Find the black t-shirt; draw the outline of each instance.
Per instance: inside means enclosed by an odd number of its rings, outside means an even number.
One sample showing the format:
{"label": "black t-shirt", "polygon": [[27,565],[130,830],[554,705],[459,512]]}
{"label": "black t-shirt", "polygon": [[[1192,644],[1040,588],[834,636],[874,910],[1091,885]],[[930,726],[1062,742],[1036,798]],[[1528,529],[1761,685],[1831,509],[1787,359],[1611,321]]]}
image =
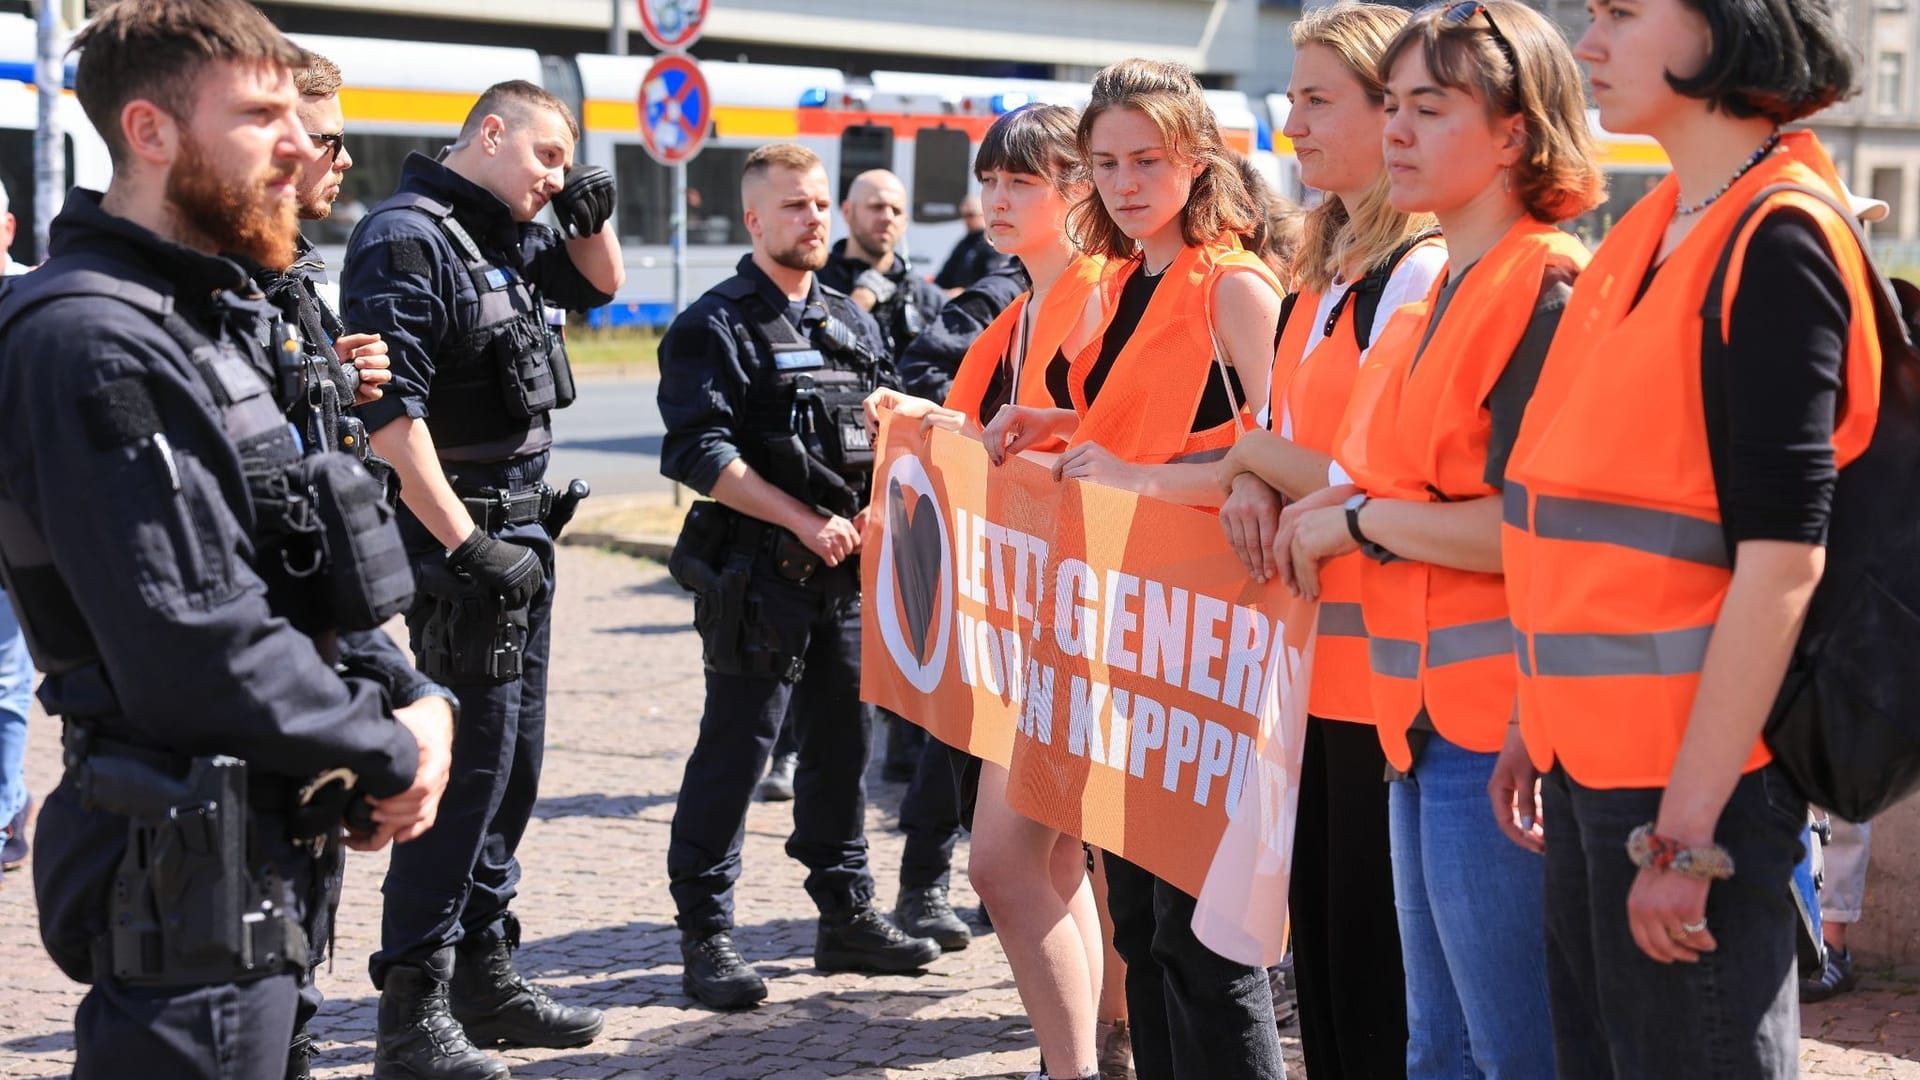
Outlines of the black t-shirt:
{"label": "black t-shirt", "polygon": [[[1489,408],[1491,427],[1484,478],[1489,485],[1504,488],[1506,466],[1517,437],[1525,409],[1532,396],[1577,274],[1571,267],[1553,266],[1546,270],[1527,325],[1484,404]],[[1416,366],[1460,287],[1477,263],[1457,273],[1450,272],[1439,293],[1415,362]]]}
{"label": "black t-shirt", "polygon": [[[1149,275],[1137,269],[1127,280],[1115,308],[1115,313],[1102,338],[1101,350],[1085,381],[1084,392],[1089,406],[1095,401],[1120,353],[1135,332],[1164,274]],[[1237,413],[1235,403],[1245,399],[1237,373],[1228,368],[1231,392],[1221,374],[1221,366],[1217,363],[1210,366],[1208,380],[1189,432],[1202,432],[1231,421]],[[1061,367],[1057,387],[1054,368],[1049,369],[1049,385],[1057,402],[1066,401],[1061,407],[1071,407],[1071,398],[1066,392],[1066,371]]]}
{"label": "black t-shirt", "polygon": [[[1851,306],[1843,278],[1817,225],[1804,212],[1789,209],[1770,213],[1753,232],[1733,301],[1720,368],[1702,370],[1704,410],[1714,452],[1721,513],[1729,544],[1758,539],[1824,544],[1837,470],[1832,444],[1847,352]],[[1641,297],[1656,279],[1660,266],[1654,266],[1641,286]]]}

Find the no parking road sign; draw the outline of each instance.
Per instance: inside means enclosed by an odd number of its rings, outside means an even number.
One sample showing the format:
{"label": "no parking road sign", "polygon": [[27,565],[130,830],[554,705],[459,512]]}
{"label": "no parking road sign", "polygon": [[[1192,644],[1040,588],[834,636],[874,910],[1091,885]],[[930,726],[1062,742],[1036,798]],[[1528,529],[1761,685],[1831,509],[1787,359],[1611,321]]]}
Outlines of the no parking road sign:
{"label": "no parking road sign", "polygon": [[642,33],[645,38],[657,48],[665,52],[688,49],[701,34],[710,5],[710,0],[639,0]]}
{"label": "no parking road sign", "polygon": [[656,161],[669,166],[685,162],[695,156],[703,145],[712,121],[712,99],[705,79],[694,60],[681,55],[671,54],[659,57],[648,71],[641,85],[638,102],[641,136],[646,150]]}

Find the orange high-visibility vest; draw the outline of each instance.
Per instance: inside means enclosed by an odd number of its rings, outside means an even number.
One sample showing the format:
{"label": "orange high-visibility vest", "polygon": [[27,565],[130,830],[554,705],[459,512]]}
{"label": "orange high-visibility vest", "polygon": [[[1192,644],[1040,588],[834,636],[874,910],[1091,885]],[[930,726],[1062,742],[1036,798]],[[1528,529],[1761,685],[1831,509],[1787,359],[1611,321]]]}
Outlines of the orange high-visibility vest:
{"label": "orange high-visibility vest", "polygon": [[1103,307],[1099,332],[1070,360],[1069,387],[1080,420],[1069,445],[1094,442],[1129,463],[1156,464],[1220,455],[1251,423],[1252,415],[1243,402],[1238,417],[1201,433],[1190,431],[1216,358],[1211,323],[1211,293],[1221,273],[1253,272],[1281,296],[1281,286],[1270,268],[1258,256],[1242,250],[1238,238],[1229,233],[1213,243],[1185,247],[1166,270],[1137,327],[1116,358],[1094,404],[1087,404],[1084,389],[1086,379],[1101,351],[1104,335],[1128,277],[1142,266],[1140,259],[1108,260],[1097,295]]}
{"label": "orange high-visibility vest", "polygon": [[[1375,342],[1357,380],[1336,444],[1336,457],[1360,487],[1377,497],[1426,502],[1468,500],[1500,494],[1484,477],[1492,423],[1487,401],[1532,318],[1548,269],[1585,267],[1589,254],[1578,239],[1528,216],[1517,223],[1467,271],[1438,323],[1426,338],[1443,277],[1424,303],[1401,308]],[[1407,733],[1423,706],[1440,736],[1470,751],[1498,752],[1515,708],[1513,638],[1501,576],[1407,560],[1380,563],[1364,556],[1361,566],[1362,603],[1369,640],[1375,720],[1387,760],[1403,771],[1413,766]]]}
{"label": "orange high-visibility vest", "polygon": [[1099,256],[1078,256],[1071,261],[1036,309],[1023,358],[1009,356],[1024,310],[1034,294],[1030,291],[1019,296],[974,339],[956,372],[944,405],[975,417],[983,426],[993,418],[980,415],[982,400],[993,375],[1004,361],[1019,360],[1020,378],[1012,399],[1017,404],[1038,407],[1053,407],[1054,403],[1046,382],[1050,364],[1081,317],[1101,278],[1105,259]]}
{"label": "orange high-visibility vest", "polygon": [[[1292,418],[1291,442],[1330,456],[1359,371],[1362,350],[1355,336],[1355,305],[1343,303],[1338,317],[1309,354],[1305,345],[1313,331],[1323,295],[1304,291],[1296,296],[1289,321],[1276,348],[1271,412],[1276,428],[1283,411]],[[1360,563],[1365,556],[1354,553],[1330,560],[1320,570],[1321,590],[1308,710],[1312,716],[1361,723],[1374,722],[1367,631],[1361,605]],[[1393,312],[1377,312],[1372,336],[1377,339]],[[1402,260],[1423,246],[1445,244],[1437,237],[1415,245]]]}
{"label": "orange high-visibility vest", "polygon": [[[1576,782],[1601,789],[1665,787],[1690,718],[1705,654],[1732,577],[1710,459],[1701,386],[1701,305],[1717,259],[1735,242],[1722,315],[1732,310],[1742,253],[1765,211],[1737,238],[1733,227],[1761,188],[1786,181],[1845,197],[1831,161],[1810,132],[1795,132],[1712,204],[1664,262],[1638,305],[1633,304],[1674,213],[1678,186],[1670,176],[1617,223],[1570,299],[1511,458],[1505,498],[1504,559],[1516,639],[1523,732],[1532,758],[1543,770],[1557,759]],[[1847,221],[1816,198],[1783,192],[1766,205],[1803,209],[1822,231],[1851,297],[1852,313],[1843,392],[1833,440],[1837,465],[1849,464],[1869,443],[1878,408],[1879,356],[1870,289],[1875,288]],[[1744,765],[1751,772],[1771,759],[1757,738]]]}

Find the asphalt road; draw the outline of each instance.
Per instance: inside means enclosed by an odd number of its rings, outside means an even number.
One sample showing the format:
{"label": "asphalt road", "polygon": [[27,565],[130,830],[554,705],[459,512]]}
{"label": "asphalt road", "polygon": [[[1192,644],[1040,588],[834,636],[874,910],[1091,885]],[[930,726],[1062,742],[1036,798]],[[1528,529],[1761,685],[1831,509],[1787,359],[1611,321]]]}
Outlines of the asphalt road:
{"label": "asphalt road", "polygon": [[560,488],[575,477],[588,480],[596,494],[627,494],[670,491],[671,483],[659,474],[659,455],[664,428],[656,405],[657,377],[581,379],[576,402],[568,408],[553,414],[555,444],[547,481]]}

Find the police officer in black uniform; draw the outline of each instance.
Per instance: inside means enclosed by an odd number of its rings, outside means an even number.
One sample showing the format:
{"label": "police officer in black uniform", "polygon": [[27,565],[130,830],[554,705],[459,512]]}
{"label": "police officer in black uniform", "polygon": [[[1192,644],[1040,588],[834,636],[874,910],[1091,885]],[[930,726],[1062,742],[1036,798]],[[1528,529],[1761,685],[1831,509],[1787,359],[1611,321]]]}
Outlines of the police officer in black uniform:
{"label": "police officer in black uniform", "polygon": [[255,9],[237,0],[127,1],[101,10],[78,38],[77,96],[109,147],[116,176],[105,195],[76,188],[53,226],[53,259],[0,295],[0,570],[45,677],[40,698],[64,723],[65,775],[42,809],[34,871],[44,943],[65,974],[93,985],[76,1013],[77,1078],[283,1076],[318,910],[336,893],[342,818],[354,823],[353,847],[374,848],[430,828],[451,758],[452,708],[428,683],[367,678],[340,643],[395,614],[412,592],[404,556],[378,484],[347,454],[303,454],[276,392],[281,361],[300,345],[225,250],[271,267],[291,262],[295,222],[291,178],[313,153],[296,117],[292,71],[302,57]]}
{"label": "police officer in black uniform", "polygon": [[670,831],[668,867],[685,965],[682,984],[694,998],[716,1009],[747,1007],[765,998],[767,986],[731,943],[734,884],[740,874],[742,832],[753,789],[784,720],[791,714],[799,740],[793,831],[785,850],[808,868],[806,887],[820,912],[814,959],[821,970],[909,971],[939,956],[935,941],[905,936],[875,908],[863,826],[869,728],[859,696],[860,582],[856,558],[866,517],[872,457],[860,403],[875,386],[894,382],[873,322],[865,313],[815,278],[827,255],[831,189],[817,155],[795,144],[756,149],[742,171],[742,200],[753,249],[730,277],[678,315],[660,346],[663,474],[717,500],[695,504],[670,564],[677,581],[694,592],[707,676],[707,702]]}
{"label": "police officer in black uniform", "polygon": [[889,170],[877,169],[857,175],[840,207],[849,231],[849,239],[836,242],[824,267],[818,272],[822,284],[845,294],[873,316],[880,329],[888,360],[897,361],[914,339],[934,321],[947,298],[943,290],[917,273],[910,259],[899,248],[908,224],[907,195],[899,178]]}
{"label": "police officer in black uniform", "polygon": [[[509,909],[521,873],[515,852],[535,804],[543,749],[554,566],[553,537],[585,490],[581,483],[559,496],[543,482],[552,439],[548,413],[573,401],[573,387],[562,344],[544,317],[544,302],[580,311],[607,303],[624,278],[618,245],[609,223],[615,192],[610,172],[572,163],[580,129],[566,104],[538,86],[517,80],[490,87],[472,108],[455,145],[438,161],[416,154],[406,159],[397,193],[361,220],[350,241],[341,286],[346,330],[379,334],[389,349],[393,378],[381,400],[358,410],[378,454],[392,463],[401,485],[401,525],[420,591],[407,619],[415,655],[428,675],[455,688],[463,705],[452,779],[437,829],[422,842],[396,852],[386,880],[382,946],[370,962],[374,984],[381,987],[375,1077],[505,1078],[507,1067],[476,1048],[500,1044],[571,1048],[592,1042],[604,1024],[599,1010],[561,1005],[518,973],[511,956],[520,939],[519,921]],[[568,237],[532,220],[550,204]]]}

